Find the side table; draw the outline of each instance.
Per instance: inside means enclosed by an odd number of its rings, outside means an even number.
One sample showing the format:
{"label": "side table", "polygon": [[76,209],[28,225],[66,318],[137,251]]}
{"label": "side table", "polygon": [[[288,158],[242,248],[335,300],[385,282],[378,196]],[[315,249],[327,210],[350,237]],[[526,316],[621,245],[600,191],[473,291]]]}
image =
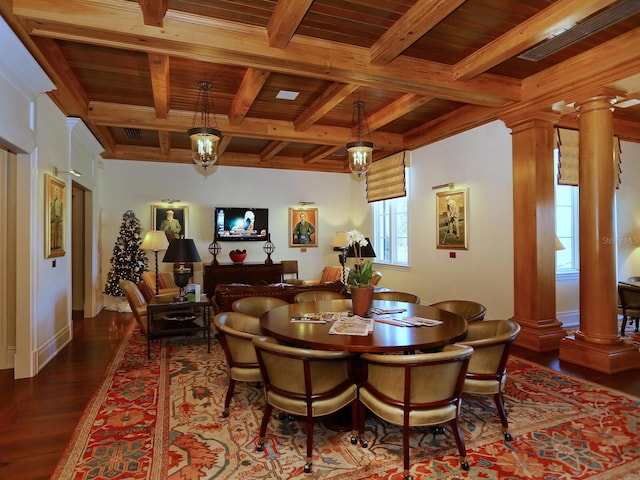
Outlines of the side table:
{"label": "side table", "polygon": [[176,302],[171,299],[156,297],[152,298],[147,305],[147,335],[148,357],[151,358],[151,340],[155,338],[182,334],[197,331],[201,331],[207,340],[208,351],[210,354],[211,340],[211,302],[205,294],[198,301]]}

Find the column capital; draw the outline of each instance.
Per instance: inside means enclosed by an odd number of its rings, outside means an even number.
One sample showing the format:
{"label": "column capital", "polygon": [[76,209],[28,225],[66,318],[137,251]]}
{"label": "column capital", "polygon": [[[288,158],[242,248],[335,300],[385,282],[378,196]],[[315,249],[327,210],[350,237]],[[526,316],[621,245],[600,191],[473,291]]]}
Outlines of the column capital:
{"label": "column capital", "polygon": [[524,130],[545,124],[550,124],[555,125],[560,119],[561,115],[559,112],[547,111],[529,111],[525,112],[513,112],[501,118],[507,127],[513,131],[518,130]]}

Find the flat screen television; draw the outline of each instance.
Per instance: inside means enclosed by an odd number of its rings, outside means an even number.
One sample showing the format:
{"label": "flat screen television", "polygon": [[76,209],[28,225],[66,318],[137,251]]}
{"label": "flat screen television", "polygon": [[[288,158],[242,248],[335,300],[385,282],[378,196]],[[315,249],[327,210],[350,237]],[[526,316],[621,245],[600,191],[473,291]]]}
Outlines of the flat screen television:
{"label": "flat screen television", "polygon": [[267,241],[268,237],[268,208],[226,207],[216,207],[214,211],[216,239],[219,241]]}

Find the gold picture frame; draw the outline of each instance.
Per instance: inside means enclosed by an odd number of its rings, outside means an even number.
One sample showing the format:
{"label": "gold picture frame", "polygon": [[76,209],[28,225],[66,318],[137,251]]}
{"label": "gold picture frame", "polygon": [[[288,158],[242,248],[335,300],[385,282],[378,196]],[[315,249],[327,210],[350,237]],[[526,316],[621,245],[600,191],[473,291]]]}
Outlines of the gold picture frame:
{"label": "gold picture frame", "polygon": [[61,257],[65,255],[65,212],[64,205],[66,197],[66,183],[52,175],[45,174],[45,258]]}
{"label": "gold picture frame", "polygon": [[437,232],[436,247],[439,249],[468,249],[469,216],[468,189],[463,189],[451,190],[440,192],[436,192],[436,234]]}
{"label": "gold picture frame", "polygon": [[301,208],[289,207],[289,247],[307,248],[308,247],[317,247],[318,229],[318,208]]}
{"label": "gold picture frame", "polygon": [[174,238],[188,238],[188,206],[173,206],[169,207],[161,205],[152,205],[151,217],[152,221],[151,229],[165,231],[169,242]]}

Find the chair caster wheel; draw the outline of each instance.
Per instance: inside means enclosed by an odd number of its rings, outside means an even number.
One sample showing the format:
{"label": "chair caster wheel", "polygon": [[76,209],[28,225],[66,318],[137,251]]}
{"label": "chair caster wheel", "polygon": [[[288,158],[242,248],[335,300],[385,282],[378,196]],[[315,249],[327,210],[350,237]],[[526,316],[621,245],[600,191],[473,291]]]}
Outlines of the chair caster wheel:
{"label": "chair caster wheel", "polygon": [[257,448],[256,449],[258,452],[262,452],[264,449],[264,442],[261,442],[257,444]]}
{"label": "chair caster wheel", "polygon": [[221,418],[225,418],[229,417],[229,412],[227,411],[223,411],[221,416],[223,417]]}
{"label": "chair caster wheel", "polygon": [[364,448],[368,448],[368,442],[363,440],[361,440],[361,447]]}
{"label": "chair caster wheel", "polygon": [[404,480],[414,480],[414,477],[412,475],[408,474],[407,474],[403,476]]}
{"label": "chair caster wheel", "polygon": [[312,471],[312,463],[306,463],[304,467],[304,473],[311,473]]}
{"label": "chair caster wheel", "polygon": [[356,445],[358,442],[358,438],[355,436],[351,436],[350,440],[351,442],[351,444]]}
{"label": "chair caster wheel", "polygon": [[512,435],[508,432],[505,432],[504,435],[504,441],[507,442],[511,442],[513,439]]}
{"label": "chair caster wheel", "polygon": [[433,434],[436,435],[444,435],[445,433],[443,426],[439,425],[434,427],[433,428]]}
{"label": "chair caster wheel", "polygon": [[461,466],[462,470],[467,471],[471,470],[470,469],[470,465],[469,462],[465,460],[461,462]]}

